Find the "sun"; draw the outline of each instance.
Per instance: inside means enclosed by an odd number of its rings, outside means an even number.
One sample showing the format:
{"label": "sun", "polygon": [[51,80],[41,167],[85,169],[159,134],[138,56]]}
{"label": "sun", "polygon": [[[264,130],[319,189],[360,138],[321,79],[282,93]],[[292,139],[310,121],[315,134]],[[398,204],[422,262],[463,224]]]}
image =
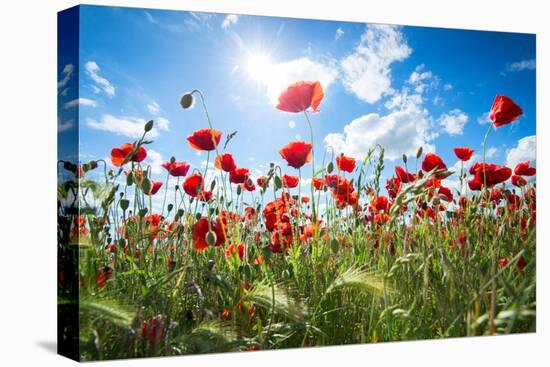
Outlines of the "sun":
{"label": "sun", "polygon": [[246,56],[245,65],[245,70],[247,75],[253,80],[259,83],[267,83],[272,77],[273,67],[273,63],[267,53],[261,52],[251,52]]}

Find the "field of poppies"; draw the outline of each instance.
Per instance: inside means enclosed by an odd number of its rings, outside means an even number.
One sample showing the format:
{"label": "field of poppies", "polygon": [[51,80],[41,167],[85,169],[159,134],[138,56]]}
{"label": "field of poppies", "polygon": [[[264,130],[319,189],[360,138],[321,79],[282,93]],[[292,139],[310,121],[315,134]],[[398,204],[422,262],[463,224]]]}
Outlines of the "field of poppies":
{"label": "field of poppies", "polygon": [[[324,96],[320,82],[298,81],[281,92],[277,109],[292,113],[311,130],[309,141],[290,141],[278,151],[288,166],[272,164],[264,176],[254,177],[231,154],[232,136],[218,127],[208,114],[207,101],[198,89],[181,97],[182,109],[197,108],[204,110],[205,126],[188,136],[189,151],[207,151],[207,167],[194,167],[174,157],[163,164],[167,175],[155,178],[143,162],[153,142],[146,137],[155,124],[149,120],[140,139],[111,149],[110,162],[92,161],[84,164],[60,161],[60,168],[75,177],[59,184],[59,304],[78,311],[78,330],[61,330],[79,347],[79,359],[90,360],[274,349],[534,332],[536,321],[536,197],[535,168],[525,161],[512,168],[487,162],[485,150],[486,140],[523,113],[508,96],[497,95],[489,115],[491,122],[483,141],[482,159],[457,172],[450,172],[442,158],[419,147],[416,157],[403,156],[388,180],[381,178],[385,169],[384,147],[375,146],[360,160],[317,147],[313,148],[314,120]],[[473,150],[467,147],[449,147],[464,164],[472,159]],[[446,178],[456,178],[459,187],[445,187]],[[160,209],[153,204],[153,198],[162,200]]]}

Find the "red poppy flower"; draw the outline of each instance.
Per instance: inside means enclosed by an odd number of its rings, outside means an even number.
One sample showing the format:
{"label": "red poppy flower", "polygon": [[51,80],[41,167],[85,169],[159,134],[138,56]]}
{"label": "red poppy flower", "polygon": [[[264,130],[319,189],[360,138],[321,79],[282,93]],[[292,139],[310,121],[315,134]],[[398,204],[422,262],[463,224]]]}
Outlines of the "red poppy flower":
{"label": "red poppy flower", "polygon": [[489,164],[477,163],[471,167],[470,172],[474,174],[474,180],[479,184],[483,185],[485,184],[490,187],[506,181],[510,178],[512,174],[512,170],[505,166],[501,166],[494,164]]}
{"label": "red poppy flower", "polygon": [[530,167],[530,161],[525,161],[527,162],[521,162],[517,164],[514,170],[514,174],[516,175],[525,176],[532,176],[536,174],[536,168],[532,167]]}
{"label": "red poppy flower", "polygon": [[522,110],[513,100],[506,96],[502,95],[497,95],[495,99],[489,114],[489,118],[493,123],[494,127],[499,127],[510,123],[517,119],[523,112]]}
{"label": "red poppy flower", "polygon": [[269,182],[268,177],[264,176],[261,176],[257,178],[257,185],[263,188],[266,187],[266,189],[269,185]]}
{"label": "red poppy flower", "polygon": [[155,344],[159,343],[162,338],[164,334],[164,322],[160,316],[153,316],[143,322],[142,326],[142,330],[141,332],[142,336],[148,339],[150,343]]}
{"label": "red poppy flower", "polygon": [[296,141],[286,144],[279,152],[283,159],[287,161],[288,165],[298,169],[307,163],[311,162],[312,158],[312,144],[302,141]]}
{"label": "red poppy flower", "polygon": [[206,237],[209,231],[212,231],[215,235],[216,240],[214,246],[221,246],[225,241],[225,236],[223,228],[223,225],[219,219],[214,222],[210,222],[206,217],[202,217],[193,225],[192,234],[193,245],[195,249],[199,252],[204,251],[209,245],[207,241],[206,242]]}
{"label": "red poppy flower", "polygon": [[391,178],[387,180],[386,185],[386,189],[388,193],[391,198],[395,198],[399,192],[401,188],[401,181],[397,178]]}
{"label": "red poppy flower", "polygon": [[249,174],[249,170],[246,168],[238,168],[230,172],[230,181],[235,184],[241,184],[248,180]]}
{"label": "red poppy flower", "polygon": [[453,196],[452,192],[449,188],[442,186],[440,186],[438,190],[438,193],[442,199],[443,200],[450,202],[453,201]]}
{"label": "red poppy flower", "polygon": [[464,147],[460,148],[454,148],[455,155],[462,161],[467,161],[471,158],[474,151],[474,150],[471,149],[467,147]]}
{"label": "red poppy flower", "polygon": [[162,186],[163,184],[162,182],[152,181],[151,182],[152,184],[150,192],[147,193],[147,192],[144,194],[151,195],[155,195],[159,190]]}
{"label": "red poppy flower", "polygon": [[189,170],[190,166],[190,165],[185,162],[166,162],[161,165],[169,172],[171,176],[177,177],[181,177],[186,176]]}
{"label": "red poppy flower", "polygon": [[277,109],[288,112],[301,112],[306,110],[311,107],[314,112],[318,112],[318,107],[324,96],[323,89],[319,81],[300,81],[291,85],[279,95],[279,104],[277,105]]}
{"label": "red poppy flower", "polygon": [[326,180],[323,178],[314,177],[312,180],[313,185],[316,190],[323,190],[326,186]]}
{"label": "red poppy flower", "polygon": [[196,173],[187,177],[182,185],[185,192],[192,197],[196,197],[200,194],[203,189],[203,178],[201,174],[197,173]]}
{"label": "red poppy flower", "polygon": [[355,159],[351,157],[343,156],[345,155],[341,155],[336,157],[336,163],[339,170],[344,171],[350,173],[355,169],[356,163]]}
{"label": "red poppy flower", "polygon": [[193,134],[188,136],[187,139],[191,148],[200,151],[211,151],[215,149],[219,143],[221,138],[221,131],[207,128],[203,128],[193,132]]}
{"label": "red poppy flower", "polygon": [[395,166],[395,173],[397,177],[403,183],[409,183],[415,180],[416,180],[416,175],[412,173],[410,173],[403,168],[399,166]]}
{"label": "red poppy flower", "polygon": [[327,186],[333,189],[333,192],[339,195],[348,195],[355,190],[352,183],[343,177],[336,174],[328,174],[325,178]]}
{"label": "red poppy flower", "polygon": [[423,162],[422,163],[422,169],[426,172],[428,172],[436,168],[439,169],[446,169],[446,165],[440,157],[433,153],[427,153],[425,157]]}
{"label": "red poppy flower", "polygon": [[216,157],[214,164],[215,167],[226,172],[230,172],[236,169],[237,167],[234,161],[232,154],[228,153],[225,153],[220,155]]}
{"label": "red poppy flower", "polygon": [[246,191],[250,191],[251,192],[255,190],[256,188],[256,187],[251,179],[247,179],[242,185],[242,186]]}
{"label": "red poppy flower", "polygon": [[[133,148],[132,144],[128,143],[123,145],[119,148],[113,148],[111,152],[111,161],[114,166],[118,167],[122,166],[128,155],[132,152]],[[137,150],[128,160],[129,161],[137,162],[141,162],[146,158],[147,154],[146,149],[140,146]]]}
{"label": "red poppy flower", "polygon": [[372,200],[371,202],[371,206],[377,211],[383,211],[387,212],[390,208],[390,204],[388,198],[384,196],[378,196],[378,197]]}
{"label": "red poppy flower", "polygon": [[213,193],[210,191],[203,191],[198,195],[198,199],[203,202],[208,202],[212,199]]}
{"label": "red poppy flower", "polygon": [[511,181],[514,186],[521,187],[525,186],[527,183],[527,182],[522,176],[514,175],[511,177]]}
{"label": "red poppy flower", "polygon": [[285,174],[284,174],[282,178],[283,187],[288,188],[294,188],[298,186],[299,182],[299,177],[297,176],[293,176]]}

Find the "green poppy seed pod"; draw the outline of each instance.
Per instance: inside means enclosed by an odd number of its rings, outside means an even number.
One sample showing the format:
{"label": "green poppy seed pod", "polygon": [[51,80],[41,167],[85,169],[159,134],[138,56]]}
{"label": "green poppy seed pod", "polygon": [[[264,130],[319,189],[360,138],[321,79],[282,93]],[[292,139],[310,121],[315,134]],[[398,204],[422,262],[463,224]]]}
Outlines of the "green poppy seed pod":
{"label": "green poppy seed pod", "polygon": [[438,197],[434,197],[432,201],[433,205],[435,206],[439,206],[440,204],[440,198]]}
{"label": "green poppy seed pod", "polygon": [[407,162],[407,158],[406,154],[403,154],[402,157],[404,163],[406,164]]}
{"label": "green poppy seed pod", "polygon": [[151,131],[154,125],[154,121],[152,120],[151,120],[146,123],[144,128],[145,132],[147,132]]}
{"label": "green poppy seed pod", "polygon": [[152,188],[152,183],[150,179],[146,177],[141,181],[141,189],[147,194],[151,192]]}
{"label": "green poppy seed pod", "polygon": [[138,213],[139,217],[143,218],[147,214],[148,210],[147,208],[142,208],[144,209],[140,209]]}
{"label": "green poppy seed pod", "polygon": [[236,192],[237,190],[237,195],[240,195],[242,191],[242,189],[240,185],[238,187],[237,185],[237,189]]}
{"label": "green poppy seed pod", "polygon": [[416,158],[418,159],[422,156],[423,150],[422,146],[421,148],[420,146],[416,154]]}
{"label": "green poppy seed pod", "polygon": [[176,159],[173,155],[170,159],[170,162],[171,164],[175,163]]}
{"label": "green poppy seed pod", "polygon": [[182,107],[182,108],[187,109],[191,108],[193,106],[194,102],[194,98],[192,94],[190,93],[185,93],[181,98],[180,103]]}
{"label": "green poppy seed pod", "polygon": [[213,191],[215,188],[216,184],[216,180],[213,180],[210,185],[210,191]]}
{"label": "green poppy seed pod", "polygon": [[329,174],[333,172],[334,168],[334,165],[332,161],[328,163],[327,167],[327,171]]}
{"label": "green poppy seed pod", "polygon": [[197,221],[201,219],[202,215],[201,213],[196,213],[195,217]]}
{"label": "green poppy seed pod", "polygon": [[208,231],[205,238],[206,242],[211,246],[213,246],[216,242],[216,234],[212,231]]}
{"label": "green poppy seed pod", "polygon": [[248,186],[252,186],[253,184],[253,183],[252,179],[248,178],[247,183]]}
{"label": "green poppy seed pod", "polygon": [[171,204],[168,204],[167,209],[168,213],[170,213],[173,209],[173,204],[169,203]]}
{"label": "green poppy seed pod", "polygon": [[120,205],[120,206],[123,211],[126,211],[128,209],[129,205],[129,200],[123,199],[119,201]]}

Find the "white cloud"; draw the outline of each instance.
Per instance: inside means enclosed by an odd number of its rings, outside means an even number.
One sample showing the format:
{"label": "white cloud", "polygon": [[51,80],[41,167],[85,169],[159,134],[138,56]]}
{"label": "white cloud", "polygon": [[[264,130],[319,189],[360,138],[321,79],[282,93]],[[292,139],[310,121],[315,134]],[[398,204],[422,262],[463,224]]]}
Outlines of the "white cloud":
{"label": "white cloud", "polygon": [[376,113],[371,113],[357,118],[344,127],[343,133],[336,133],[328,134],[324,139],[326,146],[332,146],[337,152],[341,152],[359,159],[363,159],[368,149],[380,144],[385,150],[385,157],[390,160],[395,160],[401,157],[403,153],[409,156],[413,155],[417,152],[418,148],[422,146],[426,152],[435,150],[434,146],[428,143],[436,136],[430,133],[430,123],[427,111],[420,106],[410,102],[405,108],[393,111],[386,115],[382,116]]}
{"label": "white cloud", "polygon": [[75,107],[79,105],[85,106],[96,107],[97,105],[96,101],[94,100],[89,99],[85,98],[78,98],[67,102],[64,104],[64,108],[67,109]]}
{"label": "white cloud", "polygon": [[531,59],[527,60],[523,60],[512,63],[507,66],[507,70],[510,71],[514,72],[526,70],[535,70],[536,68],[536,60],[534,59]]}
{"label": "white cloud", "polygon": [[64,68],[62,72],[62,73],[64,76],[62,80],[58,82],[58,89],[61,89],[65,87],[69,81],[71,77],[74,72],[74,65],[72,64],[66,64]]}
{"label": "white cloud", "polygon": [[490,159],[498,155],[499,151],[498,152],[498,148],[494,147],[490,147],[485,151],[486,158]]}
{"label": "white cloud", "polygon": [[536,135],[531,135],[518,140],[517,146],[509,150],[507,156],[506,161],[506,165],[509,167],[514,168],[519,162],[528,161],[534,162],[536,159]]}
{"label": "white cloud", "polygon": [[296,125],[295,121],[294,120],[290,120],[288,124],[289,128],[294,129]]}
{"label": "white cloud", "polygon": [[167,131],[169,131],[169,120],[165,118],[161,117],[159,117],[154,120],[154,122],[155,126],[162,130]]}
{"label": "white cloud", "polygon": [[58,126],[57,124],[58,133],[60,133],[68,130],[72,128],[74,124],[74,120],[70,119],[66,121],[62,121],[59,117],[58,120]]}
{"label": "white cloud", "polygon": [[159,174],[163,173],[163,169],[162,164],[164,161],[162,155],[158,152],[152,149],[148,149],[147,152],[147,157],[145,161],[145,164],[151,166],[151,172],[154,174]]}
{"label": "white cloud", "polygon": [[227,29],[232,25],[237,23],[239,18],[237,15],[231,14],[225,17],[221,24],[221,28],[223,29]]}
{"label": "white cloud", "polygon": [[344,34],[345,33],[341,27],[337,28],[337,29],[335,33],[335,40],[337,40],[341,38]]}
{"label": "white cloud", "polygon": [[264,76],[260,81],[266,88],[266,92],[269,99],[273,105],[277,104],[280,93],[291,84],[300,80],[305,80],[318,81],[322,84],[325,94],[338,75],[338,71],[333,62],[323,63],[313,61],[306,56],[301,58],[275,64],[269,66],[269,74]]}
{"label": "white cloud", "polygon": [[[86,121],[86,125],[94,129],[111,132],[120,135],[135,139],[141,137],[144,131],[144,126],[147,122],[145,119],[132,117],[117,117],[107,114],[102,116],[101,120],[99,121],[93,119],[89,119]],[[164,129],[163,125],[157,124],[147,135],[148,137],[153,138],[159,135],[158,129]]]}
{"label": "white cloud", "polygon": [[481,125],[483,125],[491,122],[489,118],[489,112],[486,112],[477,117],[477,122]]}
{"label": "white cloud", "polygon": [[160,107],[157,102],[153,101],[151,101],[148,105],[147,103],[147,108],[150,113],[155,115],[159,113]]}
{"label": "white cloud", "polygon": [[454,109],[446,113],[442,114],[438,119],[440,126],[442,126],[447,133],[451,135],[463,135],[464,127],[468,121],[469,116],[459,109]]}
{"label": "white cloud", "polygon": [[393,62],[404,60],[411,54],[412,50],[407,44],[405,39],[397,26],[387,25],[367,25],[366,30],[361,37],[361,41],[353,53],[344,58],[341,62],[341,67],[344,73],[342,81],[347,90],[353,93],[360,99],[369,103],[373,103],[377,101],[385,95],[392,93],[391,82],[391,72],[390,67]]}
{"label": "white cloud", "polygon": [[85,65],[86,72],[92,79],[109,97],[113,97],[115,94],[115,88],[110,81],[103,77],[99,75],[100,69],[98,65],[95,61],[88,61]]}
{"label": "white cloud", "polygon": [[445,83],[447,84],[444,84],[443,88],[445,91],[449,91],[453,89],[453,85],[449,83]]}

